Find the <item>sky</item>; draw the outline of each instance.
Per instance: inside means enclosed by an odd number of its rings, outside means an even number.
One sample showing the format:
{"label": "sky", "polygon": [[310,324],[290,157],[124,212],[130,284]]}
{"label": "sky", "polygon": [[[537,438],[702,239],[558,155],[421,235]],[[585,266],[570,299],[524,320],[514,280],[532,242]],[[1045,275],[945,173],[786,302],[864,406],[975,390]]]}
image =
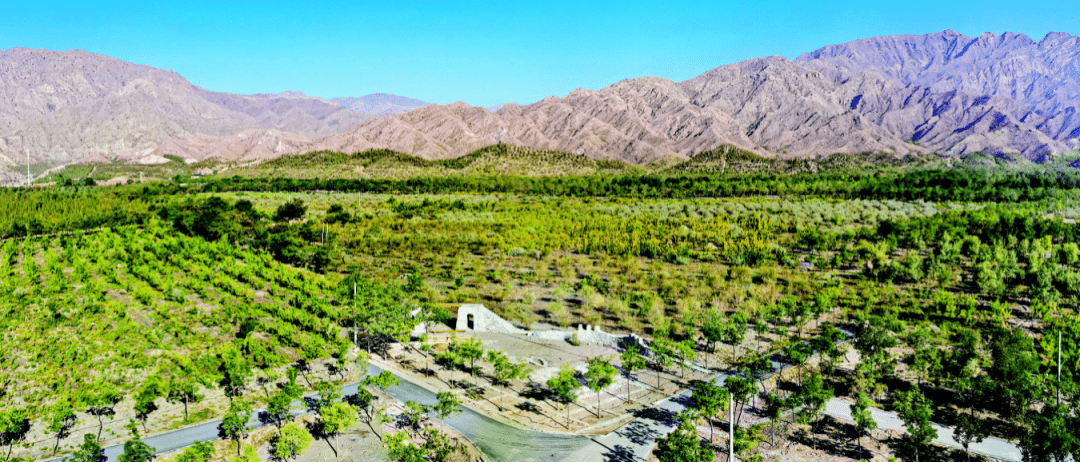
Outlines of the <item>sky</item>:
{"label": "sky", "polygon": [[975,1],[917,0],[903,2],[841,1],[672,2],[522,1],[427,1],[333,2],[313,0],[302,2],[179,1],[46,1],[16,3],[0,9],[0,49],[22,47],[55,50],[80,49],[176,72],[202,88],[243,94],[300,91],[323,98],[390,93],[442,104],[460,101],[485,107],[513,101],[524,105],[551,96],[563,96],[577,88],[599,89],[624,79],[650,75],[681,81],[719,66],[757,57],[779,55],[791,59],[826,45],[881,35],[934,33],[948,28],[973,37],[985,32],[1019,32],[1038,40],[1051,30],[1080,35],[1076,0]]}

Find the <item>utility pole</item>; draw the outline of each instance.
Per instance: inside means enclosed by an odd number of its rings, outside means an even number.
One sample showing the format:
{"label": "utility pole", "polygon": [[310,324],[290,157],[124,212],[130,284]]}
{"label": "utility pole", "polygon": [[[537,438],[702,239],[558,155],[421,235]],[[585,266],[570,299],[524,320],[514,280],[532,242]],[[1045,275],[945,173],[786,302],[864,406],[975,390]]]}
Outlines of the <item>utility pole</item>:
{"label": "utility pole", "polygon": [[31,180],[30,161],[30,157],[29,150],[24,149],[26,155],[27,161],[27,187],[29,188],[31,185]]}
{"label": "utility pole", "polygon": [[1057,389],[1057,405],[1060,406],[1061,404],[1061,345],[1062,333],[1059,329],[1058,342],[1058,346],[1057,351],[1058,355],[1057,362],[1057,380],[1058,384]]}
{"label": "utility pole", "polygon": [[355,313],[356,309],[356,295],[357,291],[356,284],[354,281],[353,286],[353,292],[354,310],[353,315],[354,333],[353,338],[354,342],[354,346],[358,346],[358,339],[357,341],[358,333],[358,327],[355,323],[356,315]]}
{"label": "utility pole", "polygon": [[729,393],[729,439],[729,453],[728,462],[735,462],[734,453],[734,431],[733,427],[734,417],[734,408],[733,395]]}

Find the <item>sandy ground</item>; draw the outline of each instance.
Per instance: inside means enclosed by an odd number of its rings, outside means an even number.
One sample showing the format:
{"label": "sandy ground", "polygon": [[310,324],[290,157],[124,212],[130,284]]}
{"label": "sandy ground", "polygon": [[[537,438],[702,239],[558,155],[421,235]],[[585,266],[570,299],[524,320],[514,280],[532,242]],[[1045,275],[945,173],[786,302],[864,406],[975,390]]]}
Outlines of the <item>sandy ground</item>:
{"label": "sandy ground", "polygon": [[[605,345],[595,344],[572,345],[564,341],[541,341],[527,340],[523,336],[485,332],[476,334],[486,348],[504,351],[512,361],[527,363],[531,369],[530,381],[512,381],[509,386],[495,385],[490,375],[491,365],[485,361],[477,363],[478,374],[474,378],[465,370],[451,371],[435,364],[433,356],[410,349],[395,348],[391,354],[393,361],[386,361],[386,366],[407,379],[437,392],[453,390],[473,409],[520,428],[556,433],[603,434],[631,420],[630,411],[666,398],[711,375],[688,368],[684,373],[677,367],[659,373],[653,370],[637,371],[629,381],[622,374],[600,393],[600,411],[597,417],[597,394],[583,385],[578,390],[578,399],[568,407],[554,401],[539,388],[565,364],[570,364],[581,373],[587,368],[586,358],[598,356],[610,356],[616,366],[620,366],[617,351]],[[444,350],[449,337],[439,336],[432,341],[435,350]],[[476,385],[481,393],[471,395],[462,388]],[[627,402],[628,385],[630,398]]]}

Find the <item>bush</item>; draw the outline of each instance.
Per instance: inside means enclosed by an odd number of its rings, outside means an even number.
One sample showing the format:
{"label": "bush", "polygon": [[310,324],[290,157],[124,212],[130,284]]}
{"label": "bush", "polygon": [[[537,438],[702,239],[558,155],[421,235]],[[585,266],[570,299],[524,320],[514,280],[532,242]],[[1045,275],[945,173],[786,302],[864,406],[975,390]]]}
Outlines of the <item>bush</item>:
{"label": "bush", "polygon": [[306,207],[301,199],[293,199],[279,206],[276,210],[274,216],[274,221],[290,221],[302,218],[306,212]]}

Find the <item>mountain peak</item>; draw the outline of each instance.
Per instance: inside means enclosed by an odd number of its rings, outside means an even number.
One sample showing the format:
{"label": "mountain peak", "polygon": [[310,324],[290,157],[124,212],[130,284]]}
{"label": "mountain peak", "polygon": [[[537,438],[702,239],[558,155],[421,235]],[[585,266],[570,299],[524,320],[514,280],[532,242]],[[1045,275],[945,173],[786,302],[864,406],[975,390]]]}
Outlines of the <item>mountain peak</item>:
{"label": "mountain peak", "polygon": [[374,93],[359,97],[337,97],[329,100],[339,105],[362,113],[378,115],[388,115],[408,112],[417,108],[430,105],[430,103],[416,99],[406,97],[387,93]]}
{"label": "mountain peak", "polygon": [[1039,43],[1040,46],[1054,46],[1061,45],[1067,42],[1077,39],[1079,37],[1063,32],[1048,32]]}

